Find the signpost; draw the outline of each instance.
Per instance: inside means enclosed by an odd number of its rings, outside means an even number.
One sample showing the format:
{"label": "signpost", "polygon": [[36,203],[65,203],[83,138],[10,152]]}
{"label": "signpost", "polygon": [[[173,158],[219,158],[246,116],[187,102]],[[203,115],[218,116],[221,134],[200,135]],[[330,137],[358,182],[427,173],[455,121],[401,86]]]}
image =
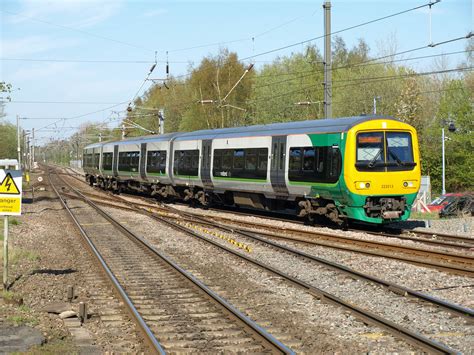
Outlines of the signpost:
{"label": "signpost", "polygon": [[16,215],[21,215],[22,185],[22,174],[19,168],[17,160],[0,160],[0,216],[4,216],[4,230],[3,253],[3,287],[6,291],[8,287],[8,246],[9,216]]}

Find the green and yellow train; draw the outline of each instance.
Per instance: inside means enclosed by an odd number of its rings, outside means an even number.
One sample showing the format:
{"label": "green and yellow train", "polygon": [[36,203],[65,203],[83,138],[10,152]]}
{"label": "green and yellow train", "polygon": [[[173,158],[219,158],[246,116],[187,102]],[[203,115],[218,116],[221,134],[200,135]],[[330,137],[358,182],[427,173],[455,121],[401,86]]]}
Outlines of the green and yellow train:
{"label": "green and yellow train", "polygon": [[150,136],[88,145],[84,150],[83,166],[88,182],[113,191],[133,190],[161,198],[189,200],[202,205],[218,204],[247,207],[275,211],[290,211],[311,220],[318,216],[324,216],[339,224],[352,220],[378,224],[407,220],[420,185],[420,161],[416,131],[412,126],[390,117],[380,116],[353,117],[230,128]]}

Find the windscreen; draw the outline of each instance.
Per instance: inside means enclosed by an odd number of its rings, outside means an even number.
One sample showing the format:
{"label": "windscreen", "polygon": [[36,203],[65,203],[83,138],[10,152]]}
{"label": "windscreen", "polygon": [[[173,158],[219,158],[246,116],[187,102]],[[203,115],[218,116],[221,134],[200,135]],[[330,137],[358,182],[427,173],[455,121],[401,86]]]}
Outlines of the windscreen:
{"label": "windscreen", "polygon": [[359,171],[390,171],[411,170],[415,165],[413,158],[413,153],[411,135],[409,132],[365,132],[357,134],[356,166]]}

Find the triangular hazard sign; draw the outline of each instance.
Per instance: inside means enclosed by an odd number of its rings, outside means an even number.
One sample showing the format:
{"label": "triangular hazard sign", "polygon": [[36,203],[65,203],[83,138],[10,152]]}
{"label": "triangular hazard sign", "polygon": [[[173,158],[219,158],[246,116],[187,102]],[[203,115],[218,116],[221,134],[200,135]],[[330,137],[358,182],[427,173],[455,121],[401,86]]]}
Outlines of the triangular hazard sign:
{"label": "triangular hazard sign", "polygon": [[20,194],[20,192],[15,182],[10,173],[7,173],[7,174],[3,180],[0,185],[0,194]]}

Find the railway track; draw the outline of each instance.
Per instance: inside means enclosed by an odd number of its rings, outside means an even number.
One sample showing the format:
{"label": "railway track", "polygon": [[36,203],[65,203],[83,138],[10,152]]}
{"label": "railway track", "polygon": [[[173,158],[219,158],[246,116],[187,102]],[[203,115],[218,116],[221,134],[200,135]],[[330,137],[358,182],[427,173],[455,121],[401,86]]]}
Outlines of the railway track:
{"label": "railway track", "polygon": [[[358,307],[337,297],[276,269],[226,247],[206,237],[205,237],[185,224],[194,220],[194,224],[207,225],[207,227],[219,228],[231,233],[242,233],[241,235],[257,240],[263,244],[271,244],[273,248],[281,249],[307,259],[346,273],[350,273],[356,277],[380,284],[392,291],[401,295],[409,295],[420,299],[448,310],[458,315],[460,315],[472,321],[473,311],[469,309],[425,295],[402,286],[397,285],[365,275],[361,273],[355,273],[351,270],[340,265],[316,258],[304,253],[293,250],[290,248],[286,248],[254,235],[218,224],[214,221],[210,221],[205,218],[198,220],[195,215],[187,215],[180,211],[168,209],[168,215],[162,212],[160,216],[155,213],[151,212],[150,205],[146,206],[136,206],[128,201],[129,206],[126,209],[139,211],[146,214],[160,222],[165,223],[177,229],[201,239],[250,262],[268,271],[276,274],[297,286],[305,288],[310,293],[319,298],[323,298],[328,301],[349,310],[365,321],[383,328],[397,336],[401,336],[413,344],[431,352],[451,353],[453,350],[443,345],[415,333],[381,317]],[[179,219],[172,215],[179,214]]]}
{"label": "railway track", "polygon": [[[209,289],[193,276],[131,231],[58,176],[51,173],[50,177],[53,188],[77,226],[116,290],[123,300],[153,351],[158,353],[199,351],[204,352],[241,352],[292,353],[292,351]],[[73,191],[80,199],[65,199],[61,190]],[[57,189],[54,185],[62,186]]]}
{"label": "railway track", "polygon": [[369,255],[393,259],[418,265],[433,268],[460,275],[474,277],[474,256],[460,253],[452,253],[447,251],[435,249],[426,249],[411,245],[406,245],[363,239],[341,235],[291,228],[277,227],[266,224],[238,221],[221,217],[209,216],[204,219],[220,222],[228,226],[232,226],[237,230],[248,233],[255,233],[268,238],[313,245],[321,246]]}
{"label": "railway track", "polygon": [[[474,238],[437,232],[417,230],[400,229],[388,227],[381,231],[367,228],[363,226],[359,226],[356,228],[350,228],[349,231],[358,232],[362,232],[373,235],[385,237],[389,239],[395,239],[408,240],[432,246],[437,246],[465,250],[469,250],[474,249]],[[241,209],[230,208],[209,208],[209,210],[219,212],[228,212],[233,215],[237,215],[245,217],[251,217],[260,216],[268,220],[280,221],[284,220],[285,222],[294,224],[295,227],[305,224],[300,220],[295,220],[292,215],[280,214],[278,218],[265,211],[252,210],[247,212]],[[86,183],[82,175],[70,168],[64,168],[70,171],[69,175],[81,182]]]}
{"label": "railway track", "polygon": [[[257,234],[266,238],[274,239],[310,245],[328,247],[373,256],[393,259],[460,275],[474,277],[474,257],[470,255],[449,252],[444,250],[426,249],[411,245],[406,245],[362,239],[340,235],[292,228],[280,227],[263,223],[244,221],[218,216],[204,216],[198,213],[185,213],[172,207],[164,205],[158,205],[143,197],[144,203],[133,202],[134,206],[145,209],[150,208],[167,213],[169,218],[174,218],[205,225],[212,225],[212,221],[217,222],[226,227],[231,228],[233,232],[250,233]],[[124,204],[131,203],[116,196],[109,196],[104,198],[95,196],[95,202],[107,206],[129,210],[134,210]],[[437,248],[445,244],[440,245],[436,244]],[[466,246],[466,250],[471,249]]]}

